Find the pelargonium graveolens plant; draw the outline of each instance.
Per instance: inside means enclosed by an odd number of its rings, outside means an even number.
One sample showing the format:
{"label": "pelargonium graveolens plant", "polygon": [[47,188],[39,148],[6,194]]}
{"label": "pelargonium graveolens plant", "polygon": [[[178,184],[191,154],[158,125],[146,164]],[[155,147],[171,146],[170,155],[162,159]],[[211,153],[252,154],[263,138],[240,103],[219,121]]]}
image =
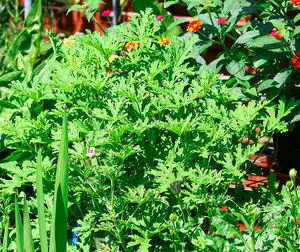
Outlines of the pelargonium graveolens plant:
{"label": "pelargonium graveolens plant", "polygon": [[[276,190],[261,190],[260,196],[246,195],[242,187],[237,187],[235,191],[230,190],[231,183],[241,183],[252,165],[247,159],[262,148],[258,139],[277,130],[282,131],[286,129],[282,120],[296,104],[293,100],[279,102],[278,109],[269,101],[250,101],[245,104],[240,101],[244,96],[218,80],[220,76],[211,71],[199,71],[193,60],[193,49],[199,38],[195,35],[180,40],[175,37],[159,42],[152,36],[161,25],[148,9],[140,14],[131,16],[131,22],[122,24],[107,31],[105,35],[89,32],[75,36],[76,41],[69,46],[57,42],[55,47],[56,57],[47,61],[49,74],[38,76],[28,83],[16,81],[10,84],[16,97],[11,120],[0,126],[1,130],[7,134],[7,146],[16,151],[0,163],[6,177],[1,177],[1,192],[3,196],[32,183],[30,179],[36,165],[34,158],[39,145],[42,145],[44,194],[46,209],[51,208],[51,193],[54,187],[55,172],[53,168],[58,154],[57,140],[61,135],[61,119],[65,105],[68,112],[68,132],[70,162],[68,216],[68,225],[79,232],[79,242],[69,250],[84,251],[101,250],[128,251],[221,251],[255,250],[267,251],[271,248],[284,248],[290,246],[288,240],[278,243],[283,232],[269,235],[277,225],[279,219],[286,227],[295,221],[290,210],[287,215],[289,219],[274,211],[272,207],[266,208],[266,204],[276,201]],[[254,233],[257,218],[264,225],[264,232]],[[249,230],[241,232],[236,224],[242,220]],[[276,204],[286,207],[279,197]],[[31,196],[32,208],[35,208],[35,199]],[[51,218],[51,211],[46,211],[47,217]],[[38,234],[34,244],[38,247]],[[227,206],[228,212],[219,209]],[[1,211],[2,215],[7,216],[7,212]],[[290,239],[291,233],[284,236]]]}

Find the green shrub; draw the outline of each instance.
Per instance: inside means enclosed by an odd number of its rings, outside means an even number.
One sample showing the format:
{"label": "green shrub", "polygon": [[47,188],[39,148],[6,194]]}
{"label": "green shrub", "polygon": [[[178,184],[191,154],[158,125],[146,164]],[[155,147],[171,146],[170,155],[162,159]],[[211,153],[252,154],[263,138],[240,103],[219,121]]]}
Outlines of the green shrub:
{"label": "green shrub", "polygon": [[[227,240],[212,234],[216,229],[220,232],[240,219],[242,215],[229,213],[224,217],[219,207],[226,206],[239,214],[241,206],[246,215],[256,219],[263,210],[256,203],[268,201],[264,198],[254,197],[252,203],[247,203],[247,195],[236,207],[232,202],[234,198],[228,189],[233,182],[242,182],[252,165],[247,159],[261,149],[258,139],[277,130],[287,130],[281,120],[296,104],[292,99],[276,108],[268,101],[262,102],[250,101],[243,103],[245,97],[237,89],[228,87],[214,72],[204,72],[199,75],[192,56],[192,48],[198,40],[196,35],[180,39],[172,37],[169,44],[162,45],[152,37],[161,24],[148,9],[137,16],[131,15],[131,22],[110,29],[106,36],[87,31],[87,35],[81,34],[76,36],[76,41],[70,47],[57,43],[57,57],[46,61],[51,74],[35,78],[29,83],[17,81],[10,84],[16,98],[12,118],[0,127],[0,131],[8,135],[7,146],[15,150],[0,166],[8,176],[16,179],[19,183],[11,184],[9,179],[1,178],[1,191],[19,190],[21,186],[30,183],[29,176],[20,177],[21,172],[15,173],[11,167],[21,170],[23,175],[28,169],[36,168],[34,157],[40,144],[42,148],[42,156],[47,157],[43,160],[45,201],[54,188],[55,166],[58,154],[57,140],[61,137],[61,120],[65,105],[68,112],[69,130],[68,135],[70,159],[69,217],[68,223],[71,227],[76,221],[80,226],[72,230],[79,231],[80,241],[74,249],[88,251],[96,248],[129,251],[167,251],[174,250],[201,251],[213,248],[214,240],[218,246],[236,247],[240,244],[254,252],[252,244],[263,237],[254,235],[254,222],[247,233],[227,232],[226,238],[236,235],[237,239]],[[280,237],[271,236],[264,249],[274,246]],[[176,220],[170,221],[170,214],[176,214]],[[225,226],[218,228],[223,220]],[[118,51],[120,56],[112,55]],[[207,225],[209,218],[211,225]]]}

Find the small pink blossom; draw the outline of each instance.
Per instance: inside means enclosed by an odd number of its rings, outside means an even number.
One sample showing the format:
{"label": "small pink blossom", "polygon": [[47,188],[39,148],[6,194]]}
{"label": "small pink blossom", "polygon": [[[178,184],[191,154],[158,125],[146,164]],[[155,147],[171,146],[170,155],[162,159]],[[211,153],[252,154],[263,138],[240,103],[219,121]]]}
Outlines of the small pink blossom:
{"label": "small pink blossom", "polygon": [[221,17],[220,19],[219,17],[218,23],[222,24],[222,25],[226,23],[227,19],[225,17]]}
{"label": "small pink blossom", "polygon": [[95,154],[95,147],[91,147],[90,150],[86,155],[88,157],[92,158]]}
{"label": "small pink blossom", "polygon": [[281,39],[283,37],[280,33],[280,30],[279,30],[275,28],[274,27],[272,31],[269,35],[274,37],[277,38]]}
{"label": "small pink blossom", "polygon": [[101,15],[104,17],[106,17],[110,15],[112,11],[108,10],[105,10]]}
{"label": "small pink blossom", "polygon": [[162,19],[163,19],[163,15],[160,15],[156,17],[156,20],[159,21]]}

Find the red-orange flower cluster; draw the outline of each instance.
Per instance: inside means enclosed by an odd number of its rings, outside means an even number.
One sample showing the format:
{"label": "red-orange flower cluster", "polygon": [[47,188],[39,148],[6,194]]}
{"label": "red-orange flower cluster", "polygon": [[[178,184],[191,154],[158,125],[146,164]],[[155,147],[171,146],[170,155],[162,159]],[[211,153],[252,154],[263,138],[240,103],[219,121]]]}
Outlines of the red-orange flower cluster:
{"label": "red-orange flower cluster", "polygon": [[113,72],[113,70],[111,69],[108,70],[110,71],[106,74],[112,74]]}
{"label": "red-orange flower cluster", "polygon": [[275,28],[274,27],[272,31],[269,35],[274,37],[277,38],[281,39],[283,37],[280,33],[280,30],[279,30]]}
{"label": "red-orange flower cluster", "polygon": [[290,3],[295,4],[296,7],[297,5],[300,6],[300,0],[292,0],[292,2]]}
{"label": "red-orange flower cluster", "polygon": [[203,24],[200,19],[199,21],[198,18],[194,18],[196,19],[191,19],[189,22],[189,24],[187,28],[187,32],[195,32],[200,29],[201,29],[201,25]]}
{"label": "red-orange flower cluster", "polygon": [[292,62],[295,66],[293,67],[297,68],[295,69],[300,68],[300,52],[297,52],[295,56],[293,57]]}
{"label": "red-orange flower cluster", "polygon": [[162,45],[169,45],[170,41],[170,40],[166,38],[162,38],[164,39],[157,41]]}
{"label": "red-orange flower cluster", "polygon": [[[136,41],[132,41],[127,43],[126,42],[125,49],[126,50],[132,49],[130,50],[133,51],[135,47]],[[140,45],[140,43],[137,43],[138,48]]]}

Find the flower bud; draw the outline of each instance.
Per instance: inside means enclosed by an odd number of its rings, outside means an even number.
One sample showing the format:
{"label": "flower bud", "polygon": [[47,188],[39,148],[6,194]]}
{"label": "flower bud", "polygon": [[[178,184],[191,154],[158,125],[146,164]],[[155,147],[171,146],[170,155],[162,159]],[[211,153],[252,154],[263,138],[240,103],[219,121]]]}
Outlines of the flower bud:
{"label": "flower bud", "polygon": [[292,180],[294,180],[297,176],[297,171],[293,168],[289,171],[289,175]]}
{"label": "flower bud", "polygon": [[172,213],[171,213],[169,217],[172,222],[175,222],[177,218],[176,214]]}
{"label": "flower bud", "polygon": [[170,186],[173,193],[177,196],[180,192],[181,190],[180,185],[180,181],[176,181],[172,183],[171,182]]}
{"label": "flower bud", "polygon": [[213,187],[216,183],[216,182],[215,178],[212,178],[211,180],[211,184]]}
{"label": "flower bud", "polygon": [[293,185],[292,180],[291,182],[290,180],[286,182],[286,186],[290,189],[291,189]]}

